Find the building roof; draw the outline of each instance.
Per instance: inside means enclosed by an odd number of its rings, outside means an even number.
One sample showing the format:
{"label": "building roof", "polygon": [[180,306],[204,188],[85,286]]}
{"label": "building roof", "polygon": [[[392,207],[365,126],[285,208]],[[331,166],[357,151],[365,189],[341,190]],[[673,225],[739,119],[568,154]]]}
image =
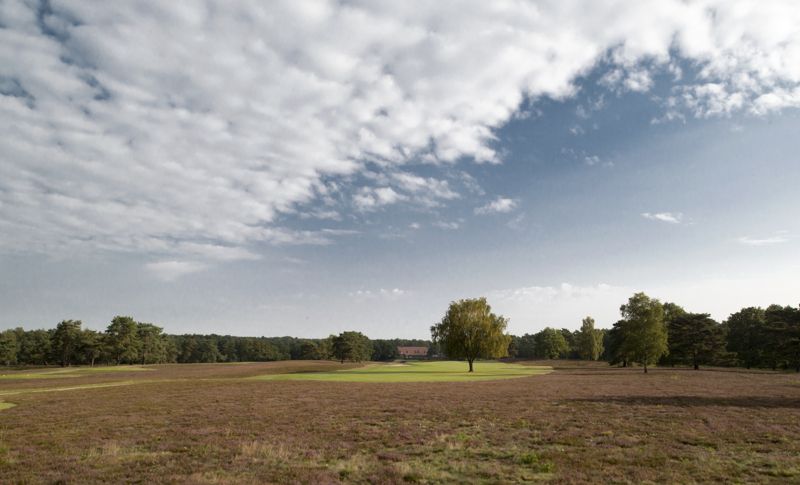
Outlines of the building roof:
{"label": "building roof", "polygon": [[398,346],[397,349],[398,354],[405,355],[427,355],[428,347],[420,346]]}

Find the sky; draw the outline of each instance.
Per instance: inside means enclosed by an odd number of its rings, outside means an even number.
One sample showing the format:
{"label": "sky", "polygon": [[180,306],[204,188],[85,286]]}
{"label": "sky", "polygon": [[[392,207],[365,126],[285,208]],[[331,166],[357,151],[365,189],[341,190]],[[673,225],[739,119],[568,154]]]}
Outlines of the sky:
{"label": "sky", "polygon": [[619,307],[637,290],[722,320],[742,307],[800,304],[800,7],[795,1],[680,0],[391,2],[387,1],[298,1],[112,2],[0,0],[0,328],[50,328],[63,319],[81,319],[86,327],[101,330],[118,314],[159,325],[171,333],[320,337],[355,329],[375,338],[425,338],[452,300],[485,296],[513,334],[533,333],[547,326],[576,329],[589,314],[604,328],[619,319]]}

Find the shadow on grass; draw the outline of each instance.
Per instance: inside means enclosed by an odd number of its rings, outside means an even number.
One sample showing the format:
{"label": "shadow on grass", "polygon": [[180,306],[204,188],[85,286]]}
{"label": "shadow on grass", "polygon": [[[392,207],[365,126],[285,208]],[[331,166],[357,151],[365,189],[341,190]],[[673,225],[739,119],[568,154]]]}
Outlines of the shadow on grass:
{"label": "shadow on grass", "polygon": [[615,404],[647,406],[699,407],[715,407],[766,408],[773,409],[777,408],[800,409],[800,398],[794,397],[772,396],[773,397],[760,396],[712,397],[702,396],[613,396],[570,400],[574,402],[585,402],[603,404]]}

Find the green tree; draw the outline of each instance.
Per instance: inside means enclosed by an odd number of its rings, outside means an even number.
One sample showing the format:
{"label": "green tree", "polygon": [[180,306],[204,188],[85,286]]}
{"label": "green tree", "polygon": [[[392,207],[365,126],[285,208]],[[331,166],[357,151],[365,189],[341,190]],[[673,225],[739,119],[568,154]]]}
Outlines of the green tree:
{"label": "green tree", "polygon": [[535,335],[535,347],[536,357],[547,359],[556,359],[565,356],[569,350],[569,345],[563,332],[559,330],[547,327]]}
{"label": "green tree", "polygon": [[678,304],[670,302],[663,303],[664,315],[664,320],[667,325],[674,319],[682,316],[687,314],[686,310]]}
{"label": "green tree", "polygon": [[233,362],[240,361],[239,355],[237,351],[236,343],[237,337],[226,336],[221,338],[219,345],[220,352],[222,353],[225,362]]}
{"label": "green tree", "polygon": [[359,332],[351,331],[346,331],[333,338],[332,345],[332,349],[334,357],[343,363],[347,360],[355,362],[360,362],[370,360],[373,350],[372,345],[368,337]]}
{"label": "green tree", "polygon": [[454,359],[466,359],[469,366],[469,372],[473,372],[473,362],[479,358],[497,358],[506,356],[510,337],[505,332],[507,325],[507,318],[493,314],[486,298],[466,299],[452,302],[441,322],[432,326],[431,331],[434,342],[438,343],[447,356]]}
{"label": "green tree", "polygon": [[116,316],[112,320],[106,330],[105,335],[107,345],[107,349],[110,354],[111,358],[116,364],[129,363],[134,363],[138,361],[140,356],[140,342],[138,332],[138,325],[131,317],[123,316]]}
{"label": "green tree", "polygon": [[509,342],[507,352],[508,357],[512,358],[516,358],[518,356],[519,352],[520,337],[513,335],[509,335]]}
{"label": "green tree", "polygon": [[57,325],[51,339],[51,347],[54,354],[62,367],[69,366],[75,358],[80,348],[81,335],[82,331],[81,328],[82,322],[79,320],[64,320]]}
{"label": "green tree", "polygon": [[390,340],[372,340],[373,350],[372,359],[376,361],[390,361],[394,360],[398,357],[397,350],[397,345],[396,341]]}
{"label": "green tree", "polygon": [[[771,353],[775,353],[774,360],[787,368],[791,367],[800,373],[800,308],[796,309],[789,306],[770,305],[765,312],[766,322],[765,329],[766,341]],[[776,368],[774,362],[771,367]]]}
{"label": "green tree", "polygon": [[766,321],[766,313],[763,308],[753,307],[746,307],[728,317],[726,324],[728,329],[727,338],[727,350],[736,353],[738,363],[749,369],[761,365],[763,356]]}
{"label": "green tree", "polygon": [[[668,331],[668,344],[670,338],[669,329],[673,321],[687,313],[683,307],[675,303],[669,302],[663,303],[664,313],[664,321]],[[679,363],[677,355],[674,355],[670,352],[660,358],[659,364],[673,366]]]}
{"label": "green tree", "polygon": [[527,334],[527,333],[519,337],[517,344],[517,357],[522,358],[526,358],[531,359],[537,357],[536,346],[536,336],[532,334]]}
{"label": "green tree", "polygon": [[322,339],[317,342],[317,360],[329,360],[333,358],[333,336],[328,337],[330,338]]}
{"label": "green tree", "polygon": [[[197,341],[194,351],[187,361],[188,362],[201,363],[215,363],[223,360],[223,356],[219,350],[217,340],[212,336],[200,336]],[[256,359],[248,359],[252,361]]]}
{"label": "green tree", "polygon": [[598,360],[603,352],[603,347],[602,332],[599,332],[594,328],[595,322],[592,317],[588,316],[583,319],[581,328],[577,339],[580,357],[585,360]]}
{"label": "green tree", "polygon": [[645,374],[647,372],[647,366],[656,363],[662,355],[668,353],[667,333],[664,321],[664,310],[662,305],[657,299],[653,299],[641,292],[633,295],[626,304],[622,305],[620,309],[623,318],[620,328],[622,340],[620,351],[632,361],[643,365]]}
{"label": "green tree", "polygon": [[629,358],[624,352],[622,345],[623,341],[622,328],[624,321],[620,320],[613,324],[612,328],[609,331],[605,333],[604,342],[604,355],[610,366],[611,365],[622,365],[622,367],[627,367],[629,362]]}
{"label": "green tree", "polygon": [[7,366],[17,364],[18,360],[18,355],[20,348],[20,344],[17,332],[14,330],[11,329],[0,332],[0,364]]}
{"label": "green tree", "polygon": [[667,322],[669,354],[671,361],[675,363],[692,365],[696,371],[700,365],[712,363],[724,348],[724,340],[722,330],[719,324],[712,319],[709,314],[697,314],[684,312],[674,316]]}
{"label": "green tree", "polygon": [[252,351],[251,360],[260,362],[281,360],[283,357],[278,348],[265,338],[254,339],[254,341],[250,351]]}
{"label": "green tree", "polygon": [[83,361],[91,366],[94,366],[96,360],[103,354],[104,344],[103,335],[91,329],[84,329],[80,334],[79,353]]}
{"label": "green tree", "polygon": [[166,361],[166,342],[162,333],[163,329],[153,324],[147,323],[137,323],[136,330],[136,335],[138,342],[138,360],[141,364],[162,363]]}
{"label": "green tree", "polygon": [[18,357],[18,362],[27,365],[46,365],[50,361],[51,351],[51,338],[52,330],[44,330],[40,329],[38,330],[26,331],[18,334],[18,338],[20,346]]}
{"label": "green tree", "polygon": [[[195,358],[199,345],[197,338],[193,335],[188,335],[179,337],[176,346],[178,350],[178,354],[177,358],[178,362],[182,363],[197,362]],[[240,357],[245,355],[244,348],[242,348],[239,353]],[[241,347],[245,347],[247,341],[243,340],[241,342]],[[247,357],[242,357],[242,360],[247,360]]]}

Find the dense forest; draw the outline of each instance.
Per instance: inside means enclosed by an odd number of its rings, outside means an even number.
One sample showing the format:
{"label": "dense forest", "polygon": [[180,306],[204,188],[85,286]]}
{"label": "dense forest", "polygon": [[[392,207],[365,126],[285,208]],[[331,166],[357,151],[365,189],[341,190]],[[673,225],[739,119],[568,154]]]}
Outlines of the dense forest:
{"label": "dense forest", "polygon": [[[800,308],[776,305],[743,308],[719,324],[706,314],[688,312],[675,303],[662,303],[639,292],[621,307],[622,318],[609,329],[596,329],[592,317],[584,318],[580,330],[546,328],[537,333],[511,337],[508,352],[509,357],[523,359],[570,359],[603,360],[613,365],[685,365],[697,368],[703,365],[800,370]],[[0,365],[11,366],[184,363],[201,363],[317,359],[390,361],[397,359],[397,346],[428,346],[431,357],[438,354],[435,344],[428,340],[386,339],[371,340],[358,332],[348,332],[322,339],[308,339],[289,337],[244,337],[225,335],[170,335],[154,324],[138,322],[131,317],[116,316],[103,332],[83,328],[80,320],[65,320],[48,330],[11,329],[0,332]]]}

